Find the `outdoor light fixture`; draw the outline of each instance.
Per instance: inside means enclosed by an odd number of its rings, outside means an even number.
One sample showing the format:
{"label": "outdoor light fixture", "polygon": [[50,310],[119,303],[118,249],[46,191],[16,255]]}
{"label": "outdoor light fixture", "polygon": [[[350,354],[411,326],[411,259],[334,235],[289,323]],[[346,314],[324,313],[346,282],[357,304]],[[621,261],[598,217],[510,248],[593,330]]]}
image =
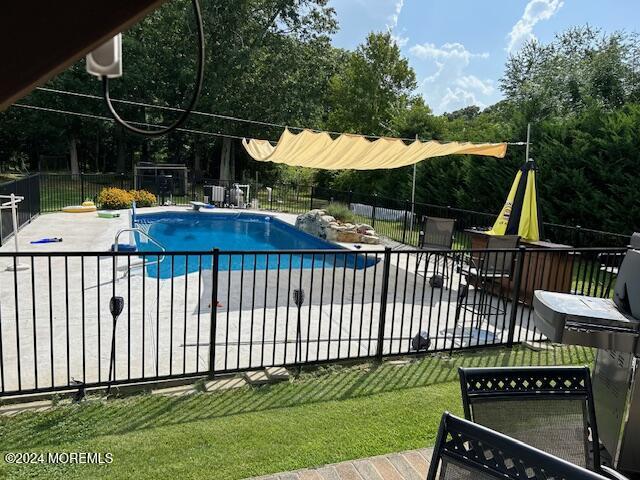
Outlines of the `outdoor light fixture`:
{"label": "outdoor light fixture", "polygon": [[123,119],[116,111],[111,100],[109,90],[109,79],[122,77],[122,37],[120,33],[86,56],[86,66],[87,72],[102,79],[103,95],[106,105],[114,120],[128,131],[148,137],[160,137],[180,127],[187,119],[198,99],[203,85],[205,56],[205,39],[201,8],[198,0],[192,0],[197,26],[196,30],[198,39],[197,46],[198,53],[197,68],[194,90],[187,107],[183,109],[176,120],[171,125],[158,128],[154,130],[148,130],[137,127]]}
{"label": "outdoor light fixture", "polygon": [[113,319],[112,336],[110,360],[110,366],[109,370],[107,394],[110,393],[112,378],[112,374],[115,381],[115,336],[117,320],[124,308],[124,298],[119,296],[114,296],[110,298],[109,309]]}
{"label": "outdoor light fixture", "polygon": [[301,308],[304,302],[305,298],[305,294],[303,289],[294,289],[293,294],[293,300],[297,308],[297,325],[296,340],[295,359],[296,363],[298,360],[298,356],[302,357],[301,348],[302,350],[301,339]]}

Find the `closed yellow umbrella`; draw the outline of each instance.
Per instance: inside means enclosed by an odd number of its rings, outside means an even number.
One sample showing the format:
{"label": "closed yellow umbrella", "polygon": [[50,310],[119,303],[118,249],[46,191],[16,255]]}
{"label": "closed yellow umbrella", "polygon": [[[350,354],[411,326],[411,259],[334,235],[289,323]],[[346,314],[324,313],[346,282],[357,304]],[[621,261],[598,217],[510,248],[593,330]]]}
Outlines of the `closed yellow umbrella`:
{"label": "closed yellow umbrella", "polygon": [[522,239],[530,241],[539,241],[543,234],[541,216],[538,210],[538,201],[536,185],[536,166],[534,160],[529,160],[518,171],[507,198],[503,207],[493,227],[488,233],[495,235],[519,235]]}

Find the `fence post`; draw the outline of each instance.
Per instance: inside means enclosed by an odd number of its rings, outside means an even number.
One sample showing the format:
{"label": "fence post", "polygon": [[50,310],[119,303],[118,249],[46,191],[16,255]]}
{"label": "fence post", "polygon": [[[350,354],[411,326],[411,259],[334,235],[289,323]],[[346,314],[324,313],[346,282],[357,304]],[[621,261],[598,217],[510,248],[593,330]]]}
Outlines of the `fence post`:
{"label": "fence post", "polygon": [[215,368],[215,346],[217,325],[218,287],[219,258],[220,250],[216,247],[213,251],[212,266],[212,285],[211,304],[210,327],[209,350],[209,377],[213,379]]}
{"label": "fence post", "polygon": [[353,195],[353,191],[351,190],[349,190],[348,195],[348,209],[351,210],[352,199]]}
{"label": "fence post", "polygon": [[81,187],[81,205],[85,200],[85,192],[84,179],[84,175],[81,171],[79,174],[80,175]]}
{"label": "fence post", "polygon": [[516,255],[514,281],[512,287],[512,300],[511,298],[512,305],[510,315],[510,320],[508,334],[507,344],[510,348],[513,344],[514,336],[520,290],[522,282],[522,274],[524,261],[524,257],[526,250],[525,246],[520,246]]}
{"label": "fence post", "polygon": [[387,301],[389,282],[391,247],[385,247],[383,261],[384,263],[381,284],[380,308],[378,328],[378,340],[376,354],[377,361],[382,361],[383,355],[384,336],[386,319]]}
{"label": "fence post", "polygon": [[124,188],[125,174],[123,173],[120,174],[121,178],[121,189],[123,189],[124,191],[125,186]]}
{"label": "fence post", "polygon": [[574,229],[574,247],[579,248],[581,245],[581,228],[583,228],[579,225],[576,225]]}
{"label": "fence post", "polygon": [[403,221],[403,226],[402,239],[401,243],[403,244],[407,243],[406,242],[407,220],[409,204],[409,200],[405,200],[404,210]]}
{"label": "fence post", "polygon": [[372,227],[375,228],[375,219],[376,211],[377,199],[377,195],[375,192],[373,195],[372,218]]}
{"label": "fence post", "polygon": [[313,210],[313,206],[314,192],[314,187],[312,184],[311,188],[310,197],[310,210]]}

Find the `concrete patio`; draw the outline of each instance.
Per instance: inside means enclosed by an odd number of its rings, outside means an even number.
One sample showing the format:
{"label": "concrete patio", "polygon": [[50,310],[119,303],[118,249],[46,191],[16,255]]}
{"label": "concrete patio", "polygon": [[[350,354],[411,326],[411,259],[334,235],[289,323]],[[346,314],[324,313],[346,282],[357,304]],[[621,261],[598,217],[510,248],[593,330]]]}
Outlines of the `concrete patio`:
{"label": "concrete patio", "polygon": [[[118,219],[102,219],[93,214],[58,213],[42,215],[20,231],[20,252],[70,252],[70,256],[18,258],[30,268],[15,273],[4,268],[13,263],[13,256],[0,256],[0,337],[3,357],[2,386],[5,391],[66,386],[73,378],[90,384],[108,380],[113,322],[108,308],[111,295],[124,296],[125,309],[116,326],[116,379],[137,379],[207,372],[210,355],[212,280],[203,255],[201,271],[165,279],[142,274],[142,268],[134,268],[126,275],[127,259],[122,257],[115,266],[112,257],[99,255],[112,245],[117,231],[131,224],[126,210]],[[333,267],[330,260],[323,268],[220,271],[218,278],[218,299],[223,305],[217,309],[213,358],[216,372],[263,368],[267,366],[373,356],[378,349],[383,263],[364,269]],[[505,315],[478,323],[478,319],[465,312],[456,323],[455,310],[459,277],[454,271],[448,289],[432,289],[416,254],[394,249],[390,260],[383,353],[411,353],[411,337],[424,330],[431,340],[430,351],[502,342],[506,335],[511,306],[510,302]],[[528,336],[528,308],[519,308],[515,338]],[[300,310],[300,339],[296,342],[298,311],[291,298],[294,288],[306,291],[306,299]],[[362,247],[358,253],[382,259],[381,246]],[[31,245],[29,241],[45,237],[63,237],[63,243]],[[296,215],[268,213],[292,224]],[[186,211],[184,207],[145,208],[144,213],[168,209]],[[0,252],[13,252],[12,241],[0,247]],[[81,252],[96,252],[81,257]],[[139,258],[130,256],[133,265]]]}

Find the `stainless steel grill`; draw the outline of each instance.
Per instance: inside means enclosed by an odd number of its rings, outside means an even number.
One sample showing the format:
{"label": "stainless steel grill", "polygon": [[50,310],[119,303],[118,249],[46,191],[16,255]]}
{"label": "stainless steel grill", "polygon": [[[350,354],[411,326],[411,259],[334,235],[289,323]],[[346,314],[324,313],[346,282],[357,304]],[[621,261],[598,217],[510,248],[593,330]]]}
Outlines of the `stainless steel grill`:
{"label": "stainless steel grill", "polygon": [[554,342],[598,348],[593,379],[594,398],[600,438],[616,469],[632,472],[640,472],[640,380],[637,374],[640,356],[640,250],[629,249],[618,273],[613,299],[588,297],[544,291],[536,291],[533,302],[535,323],[542,333]]}

